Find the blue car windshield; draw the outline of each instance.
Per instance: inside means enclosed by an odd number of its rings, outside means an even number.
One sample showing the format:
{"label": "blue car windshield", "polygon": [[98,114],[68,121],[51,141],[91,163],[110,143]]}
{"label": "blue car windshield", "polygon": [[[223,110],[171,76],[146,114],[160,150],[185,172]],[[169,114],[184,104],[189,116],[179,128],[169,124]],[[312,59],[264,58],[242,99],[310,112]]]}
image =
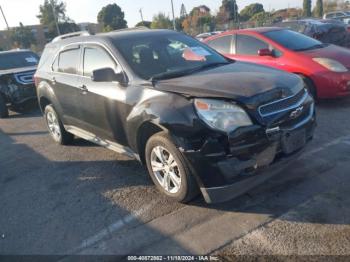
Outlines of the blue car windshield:
{"label": "blue car windshield", "polygon": [[35,66],[39,63],[39,58],[35,53],[27,51],[29,52],[6,52],[0,53],[0,70],[6,70],[10,69],[26,67]]}

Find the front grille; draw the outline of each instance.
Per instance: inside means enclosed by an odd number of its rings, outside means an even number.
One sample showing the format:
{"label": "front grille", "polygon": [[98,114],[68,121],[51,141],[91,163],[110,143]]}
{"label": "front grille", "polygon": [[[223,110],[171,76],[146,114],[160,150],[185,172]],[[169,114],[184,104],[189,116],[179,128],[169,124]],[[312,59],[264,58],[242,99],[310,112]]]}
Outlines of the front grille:
{"label": "front grille", "polygon": [[308,91],[304,90],[295,95],[285,98],[263,105],[259,107],[259,114],[263,117],[265,117],[280,113],[286,111],[290,110],[301,105],[305,100],[307,96],[307,92]]}
{"label": "front grille", "polygon": [[28,72],[23,72],[14,74],[14,76],[17,82],[24,85],[33,84],[34,82],[33,78],[35,71],[26,71]]}

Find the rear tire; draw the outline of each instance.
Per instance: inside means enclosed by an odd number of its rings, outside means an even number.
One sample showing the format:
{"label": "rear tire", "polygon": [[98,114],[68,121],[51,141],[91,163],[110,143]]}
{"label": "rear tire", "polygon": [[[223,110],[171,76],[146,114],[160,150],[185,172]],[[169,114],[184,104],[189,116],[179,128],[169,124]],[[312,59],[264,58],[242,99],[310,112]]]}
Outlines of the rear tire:
{"label": "rear tire", "polygon": [[9,112],[4,98],[3,98],[0,93],[0,118],[7,118],[9,116]]}
{"label": "rear tire", "polygon": [[70,144],[73,140],[74,136],[66,131],[58,115],[52,105],[49,105],[45,107],[45,118],[48,129],[51,136],[55,142],[61,145],[66,145]]}
{"label": "rear tire", "polygon": [[178,202],[187,203],[200,193],[195,179],[191,172],[186,160],[180,151],[176,147],[167,133],[163,132],[153,135],[147,142],[145,152],[145,157],[149,173],[158,190],[172,199]]}

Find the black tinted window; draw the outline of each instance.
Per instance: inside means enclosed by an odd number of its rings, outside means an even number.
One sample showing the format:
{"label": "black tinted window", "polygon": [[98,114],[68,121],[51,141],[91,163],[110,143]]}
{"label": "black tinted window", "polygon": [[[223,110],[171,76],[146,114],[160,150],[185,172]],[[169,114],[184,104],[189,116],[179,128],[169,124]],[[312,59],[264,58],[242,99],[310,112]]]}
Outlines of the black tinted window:
{"label": "black tinted window", "polygon": [[4,70],[17,68],[35,66],[39,63],[39,58],[35,53],[31,52],[3,52],[5,53],[0,53],[0,70]]}
{"label": "black tinted window", "polygon": [[244,35],[237,35],[237,39],[236,46],[237,47],[236,52],[237,54],[250,55],[258,55],[258,51],[261,49],[267,49],[269,48],[268,44],[260,40],[250,36]]}
{"label": "black tinted window", "polygon": [[285,47],[291,50],[298,51],[306,50],[316,48],[320,48],[322,47],[322,43],[314,39],[299,33],[289,30],[275,30],[277,31],[272,31],[264,33],[264,35],[272,40]]}
{"label": "black tinted window", "polygon": [[213,48],[217,51],[224,54],[227,54],[231,53],[231,49],[232,37],[231,35],[229,36],[225,36],[217,38],[208,42],[207,44],[211,47]]}
{"label": "black tinted window", "polygon": [[72,74],[76,74],[77,72],[77,67],[79,63],[79,59],[80,49],[78,48],[74,49],[72,49],[61,52],[59,56],[59,60],[58,71],[60,72]]}
{"label": "black tinted window", "polygon": [[115,70],[116,72],[116,65],[115,63],[109,54],[104,50],[98,47],[87,47],[89,48],[85,48],[84,55],[84,76],[91,76],[93,71],[98,69],[105,68],[111,68]]}

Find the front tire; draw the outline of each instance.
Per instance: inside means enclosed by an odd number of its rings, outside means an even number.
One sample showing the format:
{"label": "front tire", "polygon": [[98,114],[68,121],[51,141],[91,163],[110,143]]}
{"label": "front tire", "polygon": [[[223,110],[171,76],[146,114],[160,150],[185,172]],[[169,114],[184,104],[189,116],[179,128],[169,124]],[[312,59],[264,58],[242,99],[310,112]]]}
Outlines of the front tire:
{"label": "front tire", "polygon": [[71,143],[74,137],[74,136],[66,131],[58,115],[52,105],[48,105],[45,109],[45,118],[48,129],[51,136],[55,142],[62,145],[66,145]]}
{"label": "front tire", "polygon": [[198,187],[196,182],[185,159],[181,153],[176,147],[169,136],[165,132],[161,132],[154,135],[149,139],[146,145],[145,154],[148,171],[154,183],[158,189],[160,191],[172,199],[179,202],[186,203],[193,199],[198,193]]}
{"label": "front tire", "polygon": [[312,80],[309,78],[305,76],[300,75],[300,76],[304,82],[306,87],[310,94],[314,99],[316,102],[317,98],[317,93],[315,85],[314,85]]}
{"label": "front tire", "polygon": [[2,97],[0,93],[0,118],[7,118],[9,116],[9,112],[5,101],[3,97]]}

